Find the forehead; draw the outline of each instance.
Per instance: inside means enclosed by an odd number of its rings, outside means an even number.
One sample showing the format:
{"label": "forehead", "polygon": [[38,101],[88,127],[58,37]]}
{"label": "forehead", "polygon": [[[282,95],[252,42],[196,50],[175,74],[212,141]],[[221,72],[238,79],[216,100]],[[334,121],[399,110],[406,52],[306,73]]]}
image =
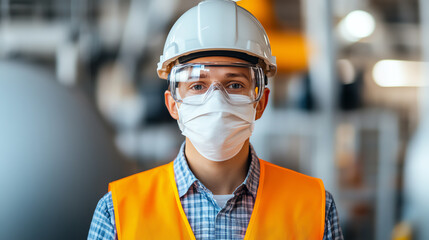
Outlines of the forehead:
{"label": "forehead", "polygon": [[237,58],[232,57],[218,56],[211,56],[209,57],[203,57],[194,59],[188,62],[188,63],[192,63],[217,62],[221,61],[222,62],[240,63],[248,63],[247,61]]}

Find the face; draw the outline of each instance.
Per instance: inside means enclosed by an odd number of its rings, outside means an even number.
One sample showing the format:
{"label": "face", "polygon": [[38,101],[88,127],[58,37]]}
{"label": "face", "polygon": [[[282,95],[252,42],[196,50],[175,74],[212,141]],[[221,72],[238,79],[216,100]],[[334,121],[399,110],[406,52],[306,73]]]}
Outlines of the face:
{"label": "face", "polygon": [[[213,85],[220,85],[230,94],[254,94],[254,91],[249,81],[251,73],[248,69],[244,68],[223,66],[221,67],[214,67],[206,69],[198,69],[198,80],[179,83],[178,89],[180,96],[186,97],[193,94],[199,94],[204,91],[207,91],[208,88]],[[242,63],[246,64],[247,62],[243,60],[231,57],[221,57],[217,56],[215,57],[204,57],[195,59],[188,62],[191,63],[224,62],[235,63]],[[175,102],[169,89],[165,93],[165,103],[170,114],[174,119],[178,120],[178,115],[176,105],[181,103]],[[269,93],[269,89],[265,88],[261,98],[258,102],[254,104],[256,111],[256,119],[258,119],[262,116],[267,104]],[[193,76],[188,71],[187,76]]]}

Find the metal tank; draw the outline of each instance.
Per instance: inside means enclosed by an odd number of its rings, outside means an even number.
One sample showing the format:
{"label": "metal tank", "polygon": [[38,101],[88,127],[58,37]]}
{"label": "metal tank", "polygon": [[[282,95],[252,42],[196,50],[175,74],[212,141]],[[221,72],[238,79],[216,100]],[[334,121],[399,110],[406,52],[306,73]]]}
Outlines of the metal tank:
{"label": "metal tank", "polygon": [[133,170],[132,165],[122,158],[115,148],[111,135],[90,103],[78,89],[70,89],[59,84],[50,72],[28,64],[0,60],[0,227],[1,239],[86,239],[94,210],[98,201],[107,191],[108,182],[130,174]]}

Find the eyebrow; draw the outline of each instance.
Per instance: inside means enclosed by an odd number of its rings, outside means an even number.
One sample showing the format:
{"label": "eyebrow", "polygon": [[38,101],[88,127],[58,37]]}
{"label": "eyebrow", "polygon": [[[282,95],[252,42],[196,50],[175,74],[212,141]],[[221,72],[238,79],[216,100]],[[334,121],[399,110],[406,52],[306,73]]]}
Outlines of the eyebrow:
{"label": "eyebrow", "polygon": [[229,73],[225,74],[225,77],[229,78],[236,77],[242,77],[248,80],[249,80],[249,77],[245,74],[241,72],[239,73]]}

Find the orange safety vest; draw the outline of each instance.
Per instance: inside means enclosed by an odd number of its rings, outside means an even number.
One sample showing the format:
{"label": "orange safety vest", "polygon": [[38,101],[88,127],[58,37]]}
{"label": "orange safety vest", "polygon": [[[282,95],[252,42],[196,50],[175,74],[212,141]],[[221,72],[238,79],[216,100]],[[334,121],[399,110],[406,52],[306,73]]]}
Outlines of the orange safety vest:
{"label": "orange safety vest", "polygon": [[[257,239],[301,239],[306,240],[323,239],[325,216],[325,191],[322,181],[275,165],[260,159],[260,178],[254,207],[244,240]],[[165,165],[118,180],[109,184],[109,192],[111,190],[114,209],[118,240],[153,239],[161,240],[168,239],[195,239],[194,235],[181,204],[174,176],[173,162]]]}

